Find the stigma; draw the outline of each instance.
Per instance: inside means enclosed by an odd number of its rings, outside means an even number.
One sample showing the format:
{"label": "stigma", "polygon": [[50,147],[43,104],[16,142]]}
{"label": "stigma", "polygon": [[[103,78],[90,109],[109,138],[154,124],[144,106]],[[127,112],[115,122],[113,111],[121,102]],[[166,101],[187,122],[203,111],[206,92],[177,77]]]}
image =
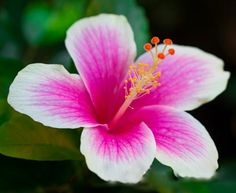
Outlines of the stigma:
{"label": "stigma", "polygon": [[150,54],[152,58],[152,62],[151,64],[143,63],[139,63],[134,65],[130,65],[129,67],[128,76],[125,82],[124,88],[125,92],[125,99],[128,100],[134,100],[143,96],[149,94],[158,87],[161,86],[160,79],[161,75],[161,71],[158,69],[159,65],[162,60],[166,59],[167,56],[175,54],[175,50],[172,48],[167,48],[173,44],[173,43],[171,39],[164,39],[163,42],[164,46],[163,46],[162,50],[158,50],[158,44],[160,43],[160,39],[157,37],[153,37],[149,43],[144,44],[144,50]]}

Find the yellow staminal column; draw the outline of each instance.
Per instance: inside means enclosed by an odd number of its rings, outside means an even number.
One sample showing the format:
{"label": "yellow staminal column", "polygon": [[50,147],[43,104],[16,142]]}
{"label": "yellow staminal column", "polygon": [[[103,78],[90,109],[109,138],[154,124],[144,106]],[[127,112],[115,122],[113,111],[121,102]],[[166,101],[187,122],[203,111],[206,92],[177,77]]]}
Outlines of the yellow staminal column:
{"label": "yellow staminal column", "polygon": [[[129,66],[128,77],[124,82],[125,84],[124,88],[125,92],[125,100],[124,102],[116,114],[111,122],[111,126],[112,125],[118,120],[122,117],[125,112],[130,106],[133,101],[145,95],[149,94],[160,85],[159,79],[161,75],[161,73],[158,69],[159,63],[166,58],[166,56],[170,55],[174,55],[175,51],[173,48],[169,49],[167,53],[165,51],[167,47],[168,46],[172,44],[172,42],[170,39],[166,39],[163,41],[164,45],[163,51],[159,52],[158,53],[158,48],[157,46],[160,41],[158,37],[154,37],[151,39],[151,43],[147,43],[144,45],[144,49],[151,54],[152,58],[152,64],[140,63],[136,65],[131,65]],[[153,48],[152,44],[154,45],[154,49],[151,48]]]}

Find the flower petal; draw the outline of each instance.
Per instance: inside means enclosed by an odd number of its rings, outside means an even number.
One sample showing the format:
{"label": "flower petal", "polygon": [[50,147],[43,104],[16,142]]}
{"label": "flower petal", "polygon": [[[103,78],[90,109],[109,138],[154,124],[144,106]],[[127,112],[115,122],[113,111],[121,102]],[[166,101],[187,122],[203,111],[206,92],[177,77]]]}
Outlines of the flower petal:
{"label": "flower petal", "polygon": [[[191,110],[198,107],[202,104],[212,100],[218,95],[225,90],[229,76],[229,72],[223,71],[223,61],[216,57],[197,48],[187,46],[183,46],[173,45],[172,47],[175,49],[176,53],[174,56],[169,56],[160,63],[159,68],[161,72],[160,82],[161,86],[157,88],[154,92],[149,95],[147,95],[136,102],[133,106],[154,105],[158,104],[162,105],[166,105],[178,108],[184,110]],[[140,57],[137,62],[147,63],[152,64],[151,54],[146,53]],[[159,50],[163,49],[159,46]]]}
{"label": "flower petal", "polygon": [[142,121],[152,130],[155,137],[157,148],[156,158],[162,163],[171,167],[172,167],[176,175],[183,177],[208,178],[212,177],[218,167],[217,158],[218,160],[218,154],[214,143],[206,130],[203,125],[194,118],[189,114],[173,108],[165,106],[154,106],[146,107],[135,113],[129,120],[138,120]]}
{"label": "flower petal", "polygon": [[93,107],[88,94],[79,76],[75,74],[69,74],[62,65],[49,65],[36,63],[29,65],[19,72],[15,79],[10,87],[8,98],[8,102],[13,108],[22,113],[26,114],[45,125],[58,128],[76,128],[86,126],[93,126],[98,125],[95,119],[95,115]]}
{"label": "flower petal", "polygon": [[81,151],[86,158],[86,162],[90,170],[96,173],[100,177],[105,180],[110,181],[117,181],[125,183],[135,183],[141,180],[141,179],[144,174],[149,168],[155,156],[156,151],[156,147],[154,137],[152,133],[148,127],[143,123],[140,124],[132,127],[132,128],[118,132],[109,132],[106,126],[101,126],[94,128],[85,128],[82,133],[81,140]]}
{"label": "flower petal", "polygon": [[133,63],[136,52],[136,48],[134,40],[133,33],[129,24],[124,16],[120,16],[109,14],[103,14],[83,19],[82,19],[75,23],[67,32],[66,46],[75,63],[76,66],[83,80],[92,100],[101,122],[107,122],[114,114],[124,99],[124,95],[121,88],[128,69],[128,65]]}

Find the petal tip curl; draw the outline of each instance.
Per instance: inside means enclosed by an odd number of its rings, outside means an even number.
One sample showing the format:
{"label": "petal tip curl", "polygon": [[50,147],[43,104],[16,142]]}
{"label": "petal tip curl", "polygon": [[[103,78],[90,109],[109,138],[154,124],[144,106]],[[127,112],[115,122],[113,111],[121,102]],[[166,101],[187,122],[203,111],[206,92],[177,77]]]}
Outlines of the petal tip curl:
{"label": "petal tip curl", "polygon": [[63,65],[35,63],[36,64],[31,64],[22,69],[15,78],[10,87],[7,102],[17,111],[27,115],[46,126],[61,128],[76,128],[84,126],[94,126],[98,125],[95,118],[93,108],[87,92],[79,76],[74,74],[70,74],[63,66]]}
{"label": "petal tip curl", "polygon": [[[230,76],[230,73],[223,69],[224,65],[223,60],[217,57],[198,48],[189,46],[175,45],[170,46],[175,50],[175,55],[172,57],[168,57],[160,63],[159,70],[162,74],[159,80],[161,85],[157,91],[150,95],[150,99],[145,101],[141,99],[141,104],[155,104],[170,106],[186,111],[187,110],[192,110],[214,99],[225,90]],[[148,64],[152,63],[152,56],[148,53],[146,53],[137,59],[136,64],[141,62],[148,63]],[[160,45],[157,50],[162,50],[164,45]]]}
{"label": "petal tip curl", "polygon": [[[171,167],[176,175],[181,177],[185,177],[203,179],[208,179],[214,176],[215,172],[218,167],[218,152],[214,142],[205,128],[201,123],[189,114],[185,112],[168,107],[162,106],[159,111],[160,121],[164,122],[159,130],[155,131],[154,132],[157,140],[159,136],[159,142],[157,141],[157,159],[162,163]],[[171,142],[172,146],[169,146]]]}
{"label": "petal tip curl", "polygon": [[137,126],[136,126],[129,131],[125,131],[125,133],[109,134],[105,128],[85,128],[82,133],[81,138],[81,146],[80,148],[81,152],[85,157],[88,168],[95,173],[104,180],[113,182],[132,183],[136,183],[142,180],[143,176],[150,167],[154,159],[156,151],[156,146],[153,134],[146,125],[143,123]]}
{"label": "petal tip curl", "polygon": [[[129,39],[129,44],[127,45],[133,53],[132,55],[135,56],[132,58],[135,58],[137,50],[134,38],[134,34],[132,29],[127,19],[124,15],[119,15],[113,14],[104,13],[97,15],[88,17],[81,19],[76,22],[67,30],[66,35],[65,44],[67,49],[71,55],[74,60],[76,58],[73,53],[73,48],[77,42],[74,38],[79,36],[77,35],[85,34],[84,31],[85,29],[96,30],[98,26],[99,27],[106,27],[108,31],[111,30],[119,30],[120,35],[122,39],[130,38]],[[124,47],[127,41],[120,42],[124,43]],[[122,26],[122,30],[118,28]]]}
{"label": "petal tip curl", "polygon": [[194,98],[196,99],[196,103],[189,104],[189,107],[183,110],[192,110],[204,104],[213,100],[225,90],[227,86],[229,78],[230,78],[230,72],[224,70],[224,61],[220,58],[214,55],[196,47],[191,46],[173,45],[174,49],[175,49],[177,54],[175,55],[182,57],[186,57],[187,60],[190,59],[197,64],[199,63],[199,66],[196,65],[196,72],[198,70],[197,69],[202,70],[202,75],[200,74],[198,75],[200,79],[199,80],[203,82],[198,85],[201,85],[201,90],[199,90]]}

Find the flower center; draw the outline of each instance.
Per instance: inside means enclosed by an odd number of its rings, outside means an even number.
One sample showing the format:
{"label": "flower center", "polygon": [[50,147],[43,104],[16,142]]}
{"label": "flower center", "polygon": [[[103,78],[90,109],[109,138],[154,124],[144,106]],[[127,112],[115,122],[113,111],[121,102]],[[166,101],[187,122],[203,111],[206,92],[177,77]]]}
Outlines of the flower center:
{"label": "flower center", "polygon": [[[161,85],[159,81],[159,79],[161,75],[161,71],[158,70],[159,63],[166,58],[166,57],[170,55],[174,55],[175,51],[173,48],[167,49],[168,46],[172,45],[172,40],[170,39],[164,39],[163,41],[164,45],[163,49],[159,52],[157,45],[158,45],[160,41],[158,37],[154,37],[151,39],[151,43],[147,43],[144,45],[144,49],[151,54],[152,58],[152,64],[143,63],[139,63],[136,65],[131,65],[129,66],[128,77],[124,82],[125,82],[124,88],[125,92],[125,100],[124,102],[114,117],[111,123],[111,124],[117,121],[122,116],[133,101],[148,94],[149,94],[159,86]],[[153,48],[152,50],[153,46],[154,44],[154,50]]]}

